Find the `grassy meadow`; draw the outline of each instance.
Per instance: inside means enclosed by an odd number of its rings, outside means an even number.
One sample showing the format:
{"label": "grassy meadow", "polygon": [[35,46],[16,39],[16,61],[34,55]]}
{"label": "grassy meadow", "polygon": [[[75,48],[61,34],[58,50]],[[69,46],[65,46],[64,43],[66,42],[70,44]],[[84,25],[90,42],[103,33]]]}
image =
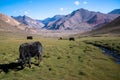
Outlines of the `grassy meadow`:
{"label": "grassy meadow", "polygon": [[[119,50],[118,47],[120,47],[120,38],[118,37],[92,37],[78,38],[74,41],[70,41],[66,39],[60,40],[59,40],[56,38],[48,38],[34,37],[34,39],[32,40],[26,40],[24,36],[22,37],[0,37],[0,80],[120,80],[120,64],[115,63],[109,56],[103,54],[103,52],[98,48],[90,44],[86,44],[85,41],[96,42],[98,42],[97,41],[107,45],[108,46],[112,44],[113,47],[115,45],[117,46],[116,48]],[[28,42],[32,42],[35,41],[39,41],[42,43],[43,47],[43,59],[41,62],[39,67],[35,65],[37,62],[37,58],[32,58],[32,68],[26,67],[26,68],[21,70],[19,66],[13,67],[15,68],[9,68],[7,71],[2,67],[7,66],[8,66],[13,63],[17,63],[17,59],[19,58],[19,45],[22,43]],[[115,44],[113,45],[112,43],[113,43]]]}

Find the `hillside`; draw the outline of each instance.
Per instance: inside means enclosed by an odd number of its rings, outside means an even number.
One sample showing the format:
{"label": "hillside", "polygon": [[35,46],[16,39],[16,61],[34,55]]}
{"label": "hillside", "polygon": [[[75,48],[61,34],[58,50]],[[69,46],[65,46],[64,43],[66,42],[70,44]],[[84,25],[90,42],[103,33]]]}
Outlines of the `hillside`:
{"label": "hillside", "polygon": [[25,35],[26,33],[26,32],[20,29],[15,26],[13,26],[1,20],[0,21],[0,39],[4,39],[2,38],[6,37],[10,36],[8,37],[13,37],[21,35]]}
{"label": "hillside", "polygon": [[23,16],[11,17],[17,20],[19,22],[29,27],[30,28],[35,28],[39,29],[43,27],[45,25],[41,22],[36,20],[29,17],[25,15]]}
{"label": "hillside", "polygon": [[109,14],[120,14],[120,9],[114,9],[114,10],[108,13]]}
{"label": "hillside", "polygon": [[26,32],[24,31],[26,27],[26,26],[23,25],[18,22],[12,18],[6,15],[2,14],[0,14],[0,35],[3,36],[4,34],[4,36],[8,35],[12,35],[12,34],[16,35],[21,34],[26,34]]}
{"label": "hillside", "polygon": [[56,15],[50,18],[47,18],[41,21],[46,25],[44,26],[46,26],[60,19],[64,17],[64,15]]}
{"label": "hillside", "polygon": [[118,17],[114,20],[104,26],[102,26],[102,27],[95,30],[91,31],[87,33],[84,34],[91,35],[104,35],[102,34],[107,35],[120,35],[120,16]]}

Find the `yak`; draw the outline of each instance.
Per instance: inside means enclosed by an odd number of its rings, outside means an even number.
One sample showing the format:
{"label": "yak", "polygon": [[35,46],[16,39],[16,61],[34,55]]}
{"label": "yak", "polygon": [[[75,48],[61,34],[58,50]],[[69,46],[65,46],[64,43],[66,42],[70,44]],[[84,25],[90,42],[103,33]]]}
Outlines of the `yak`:
{"label": "yak", "polygon": [[38,67],[40,63],[40,62],[42,59],[42,44],[38,41],[30,43],[24,43],[20,45],[19,50],[20,55],[19,56],[19,63],[20,63],[22,68],[26,68],[25,67],[28,62],[30,69],[31,67],[31,58],[37,56],[38,58]]}
{"label": "yak", "polygon": [[69,40],[70,41],[75,41],[75,38],[74,37],[70,37]]}
{"label": "yak", "polygon": [[34,38],[32,36],[27,36],[27,41],[28,39],[31,40]]}

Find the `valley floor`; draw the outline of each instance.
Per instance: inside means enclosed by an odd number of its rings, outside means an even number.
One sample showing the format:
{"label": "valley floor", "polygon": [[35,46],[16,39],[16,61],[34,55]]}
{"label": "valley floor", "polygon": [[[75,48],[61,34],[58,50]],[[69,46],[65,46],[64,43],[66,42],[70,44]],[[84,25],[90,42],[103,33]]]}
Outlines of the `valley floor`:
{"label": "valley floor", "polygon": [[[38,36],[34,37],[33,35],[34,40],[25,40],[27,39],[23,36],[24,37],[11,37],[13,38],[7,37],[0,37],[0,80],[120,80],[120,64],[115,63],[115,62],[112,57],[106,55],[98,48],[90,44],[86,44],[85,41],[95,42],[96,41],[101,41],[106,44],[114,43],[115,44],[110,46],[114,47],[114,45],[120,44],[120,37],[84,37],[78,38],[74,41],[70,41],[66,38],[62,39],[64,40],[59,40],[56,38],[42,38]],[[21,66],[15,66],[16,63],[19,56],[19,45],[22,43],[28,42],[32,42],[35,41],[40,41],[43,45],[43,59],[40,64],[40,67],[36,66],[37,60],[38,59],[34,58],[32,60],[32,69],[29,69],[27,66],[26,68],[21,70],[20,67]],[[10,66],[13,65],[13,67]]]}

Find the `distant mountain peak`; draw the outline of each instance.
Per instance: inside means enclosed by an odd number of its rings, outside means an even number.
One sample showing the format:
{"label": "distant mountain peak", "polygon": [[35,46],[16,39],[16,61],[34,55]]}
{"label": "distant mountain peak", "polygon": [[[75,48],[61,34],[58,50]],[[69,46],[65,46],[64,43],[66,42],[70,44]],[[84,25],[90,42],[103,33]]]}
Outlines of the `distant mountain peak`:
{"label": "distant mountain peak", "polygon": [[87,12],[89,10],[82,8],[75,10],[71,13],[80,12]]}
{"label": "distant mountain peak", "polygon": [[60,19],[64,17],[66,15],[56,15],[50,18],[47,18],[41,21],[45,24],[46,25],[48,25],[46,24],[51,23]]}
{"label": "distant mountain peak", "polygon": [[114,9],[114,10],[108,13],[109,14],[120,14],[120,9]]}
{"label": "distant mountain peak", "polygon": [[87,9],[81,8],[77,10],[81,11],[89,11]]}

